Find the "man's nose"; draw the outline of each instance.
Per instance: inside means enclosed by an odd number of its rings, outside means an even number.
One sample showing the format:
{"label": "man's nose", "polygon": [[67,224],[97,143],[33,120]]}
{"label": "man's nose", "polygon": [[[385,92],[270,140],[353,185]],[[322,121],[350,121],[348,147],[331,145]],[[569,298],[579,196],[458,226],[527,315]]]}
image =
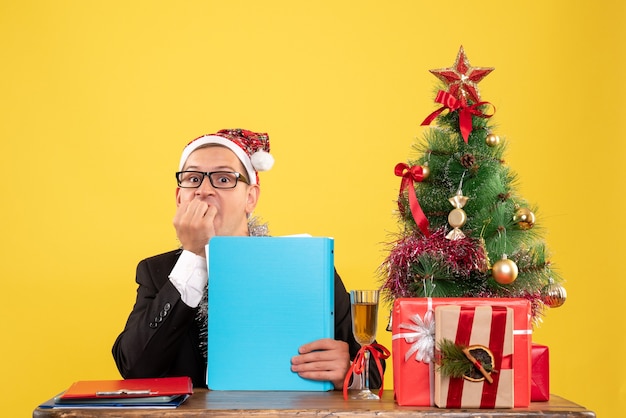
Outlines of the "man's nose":
{"label": "man's nose", "polygon": [[213,194],[216,190],[212,185],[208,176],[205,175],[201,184],[196,190],[196,194]]}

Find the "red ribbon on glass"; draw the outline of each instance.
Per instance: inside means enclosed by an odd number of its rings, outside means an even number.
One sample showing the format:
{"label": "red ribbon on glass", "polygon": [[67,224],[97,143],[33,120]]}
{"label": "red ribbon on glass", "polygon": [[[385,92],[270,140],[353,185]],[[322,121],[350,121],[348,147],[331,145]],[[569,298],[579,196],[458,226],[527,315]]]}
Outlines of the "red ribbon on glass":
{"label": "red ribbon on glass", "polygon": [[479,102],[468,106],[464,96],[459,99],[447,92],[440,90],[436,97],[435,102],[442,104],[443,106],[432,113],[422,122],[421,126],[428,125],[447,108],[450,112],[458,110],[459,112],[459,125],[462,136],[466,144],[468,141],[468,137],[472,130],[472,116],[475,116],[483,118],[490,118],[493,114],[486,114],[480,111],[477,107],[487,104],[491,105],[494,109],[495,114],[495,107],[487,102]]}
{"label": "red ribbon on glass", "polygon": [[[408,189],[409,204],[414,220],[419,228],[425,236],[429,236],[429,222],[421,208],[415,193],[414,182],[422,182],[424,179],[423,170],[421,166],[409,166],[403,163],[398,163],[395,167],[395,175],[403,178],[402,179],[400,190],[400,197],[404,190]],[[398,203],[401,213],[403,209],[399,199]]]}
{"label": "red ribbon on glass", "polygon": [[371,355],[374,359],[381,379],[381,384],[378,395],[382,398],[384,383],[384,372],[380,360],[389,358],[391,353],[388,349],[381,345],[376,343],[372,343],[374,344],[362,346],[356,355],[344,379],[343,390],[344,401],[348,399],[348,385],[353,373],[359,375],[363,373],[365,368],[365,352],[369,351]]}

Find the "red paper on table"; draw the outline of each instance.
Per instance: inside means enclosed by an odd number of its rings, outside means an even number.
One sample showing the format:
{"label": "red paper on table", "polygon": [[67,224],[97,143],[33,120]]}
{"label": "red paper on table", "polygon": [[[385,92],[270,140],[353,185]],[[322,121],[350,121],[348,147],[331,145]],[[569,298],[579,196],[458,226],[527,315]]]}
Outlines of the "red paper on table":
{"label": "red paper on table", "polygon": [[[435,309],[435,350],[437,354],[442,341],[447,340],[460,347],[484,351],[488,350],[493,361],[491,365],[493,370],[489,375],[491,382],[487,381],[484,375],[478,374],[470,379],[463,377],[452,377],[444,375],[437,364],[435,371],[435,404],[441,408],[475,408],[488,409],[513,407],[513,381],[514,371],[512,367],[513,343],[513,309],[502,306],[493,306],[463,307],[455,305],[448,306],[440,306]],[[445,353],[439,353],[437,358],[445,357]],[[481,360],[476,360],[480,364]]]}
{"label": "red paper on table", "polygon": [[531,401],[548,401],[550,397],[549,372],[549,350],[547,346],[533,343],[531,351],[532,372],[531,383]]}
{"label": "red paper on table", "polygon": [[[527,407],[530,403],[531,357],[530,359],[532,329],[531,324],[531,308],[529,300],[518,298],[399,298],[394,301],[392,316],[392,349],[394,380],[394,392],[397,404],[405,406],[434,406],[434,364],[423,348],[430,346],[430,356],[434,353],[434,310],[437,306],[448,305],[471,306],[500,305],[512,308],[514,312],[514,352],[513,356],[514,382],[514,407]],[[432,329],[432,334],[428,335],[427,329]]]}
{"label": "red paper on table", "polygon": [[140,379],[108,380],[92,380],[78,381],[72,384],[60,397],[61,400],[88,399],[138,398],[160,397],[165,396],[187,395],[193,393],[193,387],[190,377],[183,377],[150,378]]}

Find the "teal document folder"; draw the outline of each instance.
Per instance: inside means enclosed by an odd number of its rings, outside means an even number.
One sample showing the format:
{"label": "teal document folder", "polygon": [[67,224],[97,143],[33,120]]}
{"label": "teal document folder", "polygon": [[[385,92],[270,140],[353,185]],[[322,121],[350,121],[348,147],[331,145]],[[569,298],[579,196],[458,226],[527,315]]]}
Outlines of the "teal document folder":
{"label": "teal document folder", "polygon": [[211,390],[290,391],[326,391],[334,389],[329,381],[315,381],[302,378],[291,370],[291,358],[296,355],[301,345],[322,338],[334,338],[334,239],[324,237],[213,237],[207,249],[209,278],[208,291],[208,351],[207,385]]}

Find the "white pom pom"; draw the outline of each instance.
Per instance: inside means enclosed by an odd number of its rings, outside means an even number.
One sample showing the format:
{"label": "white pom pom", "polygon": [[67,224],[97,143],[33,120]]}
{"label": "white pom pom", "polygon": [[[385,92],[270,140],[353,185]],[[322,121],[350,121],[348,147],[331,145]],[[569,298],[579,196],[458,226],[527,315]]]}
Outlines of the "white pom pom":
{"label": "white pom pom", "polygon": [[272,155],[265,151],[260,150],[254,153],[251,157],[251,162],[254,168],[258,171],[266,171],[271,169],[274,163],[274,159]]}

